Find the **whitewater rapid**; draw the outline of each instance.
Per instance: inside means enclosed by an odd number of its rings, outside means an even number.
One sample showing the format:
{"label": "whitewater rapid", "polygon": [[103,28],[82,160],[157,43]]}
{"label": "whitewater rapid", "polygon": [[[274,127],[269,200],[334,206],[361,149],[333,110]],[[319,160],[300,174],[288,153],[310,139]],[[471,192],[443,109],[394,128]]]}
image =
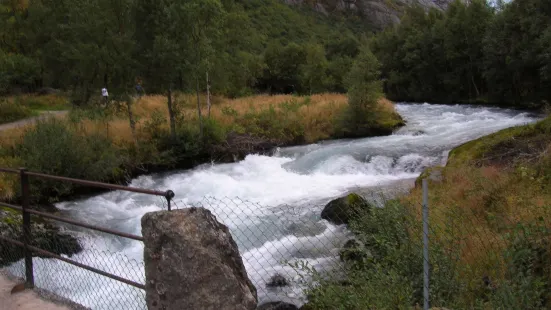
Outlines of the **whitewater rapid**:
{"label": "whitewater rapid", "polygon": [[[390,136],[360,139],[331,141],[310,145],[277,149],[272,156],[249,155],[242,161],[230,164],[204,165],[192,170],[145,176],[133,180],[131,186],[162,190],[171,189],[176,193],[175,207],[202,206],[212,211],[218,219],[229,227],[242,255],[249,276],[257,288],[260,302],[270,300],[289,300],[298,304],[303,298],[304,279],[292,264],[305,262],[325,272],[338,271],[339,264],[338,251],[350,235],[345,227],[333,225],[319,218],[322,207],[330,200],[351,191],[395,184],[399,181],[416,178],[426,166],[445,164],[449,150],[463,143],[505,128],[537,121],[537,116],[517,111],[482,107],[417,104],[397,104],[396,108],[408,124]],[[57,261],[35,258],[37,285],[94,309],[144,309],[144,292]],[[140,219],[145,213],[162,209],[166,206],[161,198],[116,191],[81,200],[61,203],[56,206],[67,216],[89,223],[141,235]],[[85,263],[111,272],[143,283],[143,247],[142,243],[66,227],[81,238],[85,250],[72,258]],[[275,273],[283,274],[291,283],[283,288],[267,288],[266,284]],[[12,273],[23,275],[20,261],[9,268]]]}

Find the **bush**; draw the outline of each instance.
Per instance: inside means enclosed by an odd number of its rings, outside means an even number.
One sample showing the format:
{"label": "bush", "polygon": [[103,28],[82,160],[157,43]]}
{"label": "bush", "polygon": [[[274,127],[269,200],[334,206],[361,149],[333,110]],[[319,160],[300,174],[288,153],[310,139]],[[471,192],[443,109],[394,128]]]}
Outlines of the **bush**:
{"label": "bush", "polygon": [[311,100],[307,97],[304,101],[298,101],[294,99],[281,103],[278,108],[271,105],[266,109],[257,110],[252,106],[244,115],[239,115],[236,111],[229,108],[224,111],[225,114],[230,115],[234,117],[234,131],[248,133],[258,137],[276,141],[283,144],[295,144],[305,142],[305,135],[306,131],[304,123],[298,112],[301,107],[309,104]]}
{"label": "bush", "polygon": [[[15,153],[29,170],[55,175],[98,181],[107,181],[121,177],[123,173],[121,167],[125,162],[124,157],[113,145],[110,139],[102,135],[90,133],[82,134],[65,122],[53,119],[38,122],[38,123],[24,133],[21,144],[16,147]],[[75,186],[69,183],[52,182],[41,180],[33,180],[32,184],[39,195],[37,199],[47,196],[54,200],[61,196],[70,194]]]}
{"label": "bush", "polygon": [[0,93],[7,93],[14,87],[25,87],[27,92],[33,90],[36,81],[40,76],[40,66],[37,61],[28,57],[18,54],[9,54],[5,53],[0,50]]}
{"label": "bush", "polygon": [[[408,309],[417,304],[423,304],[423,264],[421,235],[416,228],[421,227],[421,223],[415,218],[408,208],[395,201],[388,201],[384,208],[374,208],[369,212],[364,212],[350,223],[350,228],[360,242],[365,245],[365,255],[361,255],[362,259],[346,262],[347,277],[344,283],[324,280],[320,281],[321,285],[311,287],[308,293],[309,297],[309,305],[314,309]],[[445,306],[452,305],[454,297],[461,292],[461,288],[456,279],[456,272],[452,256],[446,253],[436,244],[431,244],[431,305],[438,306]]]}
{"label": "bush", "polygon": [[17,102],[13,103],[6,100],[0,100],[0,124],[7,123],[15,121],[29,117],[33,115],[33,112],[28,108],[22,105]]}

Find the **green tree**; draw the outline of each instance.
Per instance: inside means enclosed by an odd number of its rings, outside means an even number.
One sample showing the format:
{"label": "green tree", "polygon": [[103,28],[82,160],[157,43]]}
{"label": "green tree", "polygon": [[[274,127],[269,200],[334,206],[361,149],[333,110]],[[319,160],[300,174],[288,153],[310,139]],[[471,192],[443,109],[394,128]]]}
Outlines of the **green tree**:
{"label": "green tree", "polygon": [[498,14],[495,21],[489,28],[485,40],[485,74],[490,90],[490,97],[495,101],[508,102],[518,104],[529,102],[537,104],[546,99],[547,88],[545,82],[545,61],[548,50],[547,31],[551,24],[551,9],[547,1],[537,0],[530,0],[520,1],[516,0],[504,5],[502,9]]}
{"label": "green tree", "polygon": [[341,121],[341,126],[342,135],[349,137],[360,136],[365,136],[372,130],[376,118],[377,102],[383,93],[382,88],[382,83],[380,80],[380,63],[372,52],[368,49],[364,48],[355,60],[351,70],[347,77],[348,91],[348,106]]}
{"label": "green tree", "polygon": [[326,89],[328,64],[323,46],[319,45],[308,45],[305,47],[306,51],[306,56],[305,63],[300,67],[301,75],[301,84],[304,92],[306,92],[310,94],[322,92]]}
{"label": "green tree", "polygon": [[263,79],[263,83],[267,86],[269,91],[273,93],[291,93],[300,91],[300,67],[306,63],[306,50],[295,42],[283,47],[280,43],[272,43],[267,48],[264,55],[264,60],[266,64],[266,68]]}

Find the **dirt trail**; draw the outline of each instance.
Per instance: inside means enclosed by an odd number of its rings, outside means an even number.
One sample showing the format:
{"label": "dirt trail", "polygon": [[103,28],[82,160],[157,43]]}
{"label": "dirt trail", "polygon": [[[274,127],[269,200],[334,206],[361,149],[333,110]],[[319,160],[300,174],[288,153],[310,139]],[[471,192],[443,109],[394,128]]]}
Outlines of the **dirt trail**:
{"label": "dirt trail", "polygon": [[0,125],[0,131],[12,129],[26,126],[33,123],[34,122],[39,119],[44,118],[51,116],[62,116],[66,115],[69,111],[48,111],[42,113],[39,116],[28,118],[14,122],[4,124]]}
{"label": "dirt trail", "polygon": [[0,274],[0,310],[26,310],[30,309],[37,310],[69,310],[72,308],[55,304],[41,299],[35,291],[31,290],[25,290],[14,294],[10,294],[12,289],[17,283],[7,279],[4,275]]}

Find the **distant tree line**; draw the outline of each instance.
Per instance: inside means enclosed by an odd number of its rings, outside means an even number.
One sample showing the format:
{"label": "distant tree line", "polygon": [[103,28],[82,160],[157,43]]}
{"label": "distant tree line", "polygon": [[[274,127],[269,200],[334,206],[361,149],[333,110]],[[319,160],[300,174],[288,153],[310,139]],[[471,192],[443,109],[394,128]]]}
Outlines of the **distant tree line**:
{"label": "distant tree line", "polygon": [[443,102],[486,102],[511,105],[543,105],[551,100],[551,3],[547,0],[514,0],[506,3],[499,1],[492,5],[483,0],[470,0],[467,5],[461,1],[453,2],[445,13],[436,9],[425,12],[422,8],[416,7],[409,9],[398,26],[389,29],[377,35],[371,42],[371,48],[381,62],[385,91],[388,97],[393,100]]}
{"label": "distant tree line", "polygon": [[148,93],[167,93],[175,90],[205,92],[208,84],[212,92],[233,97],[260,92],[307,94],[326,91],[341,92],[347,91],[343,81],[360,49],[361,32],[356,21],[339,16],[327,17],[305,9],[291,7],[278,0],[196,0],[179,1],[156,0],[0,0],[0,94],[34,91],[44,86],[70,91],[74,103],[86,103],[105,85],[113,95],[131,92],[138,82]]}
{"label": "distant tree line", "polygon": [[0,94],[34,91],[46,86],[70,91],[74,103],[86,103],[105,85],[114,96],[130,93],[139,82],[147,92],[169,94],[174,91],[197,92],[209,91],[231,97],[260,93],[288,93],[309,94],[323,92],[348,92],[347,76],[361,51],[368,44],[380,63],[384,90],[389,99],[405,101],[492,103],[508,105],[544,105],[551,95],[551,4],[545,0],[516,0],[491,4],[484,0],[454,1],[445,12],[435,9],[427,11],[420,7],[409,8],[398,25],[373,36],[368,23],[350,15],[321,15],[309,9],[289,6],[278,0],[189,0],[185,1],[147,0],[0,0]]}

